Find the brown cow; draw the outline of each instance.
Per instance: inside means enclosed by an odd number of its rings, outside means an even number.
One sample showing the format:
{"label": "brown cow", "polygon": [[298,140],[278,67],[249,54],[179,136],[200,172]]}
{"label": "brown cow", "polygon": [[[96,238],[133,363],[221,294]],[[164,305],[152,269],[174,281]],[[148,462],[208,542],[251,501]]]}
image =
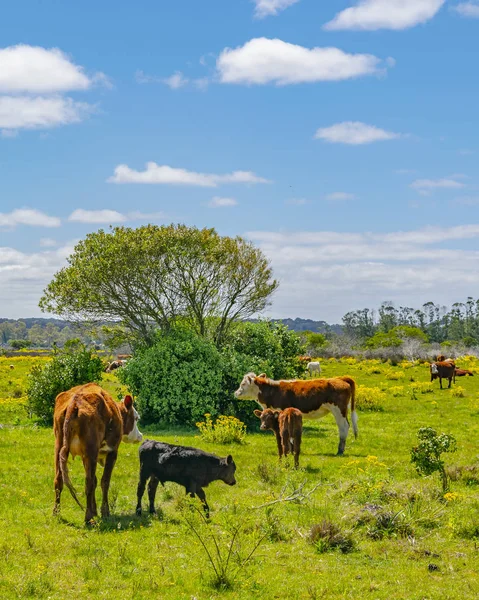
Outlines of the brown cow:
{"label": "brown cow", "polygon": [[347,417],[348,406],[351,402],[351,415],[354,434],[357,438],[357,414],[355,410],[355,381],[351,378],[346,376],[327,379],[276,381],[269,379],[264,375],[257,376],[253,373],[249,373],[244,376],[239,388],[234,395],[238,400],[256,400],[263,408],[277,408],[283,410],[290,407],[299,409],[306,418],[321,418],[330,412],[334,415],[339,431],[340,440],[338,450],[338,455],[343,455],[349,428],[349,423]]}
{"label": "brown cow", "polygon": [[449,360],[437,362],[430,364],[431,382],[438,378],[440,382],[440,389],[442,389],[442,379],[448,379],[448,388],[450,388],[453,380],[455,381],[455,376],[456,368],[454,363],[451,359],[447,359]]}
{"label": "brown cow", "polygon": [[455,375],[456,377],[469,376],[474,376],[474,373],[468,370],[458,369],[456,367],[455,371]]}
{"label": "brown cow", "polygon": [[85,522],[90,522],[98,515],[95,494],[97,482],[96,472],[97,462],[104,466],[104,472],[101,480],[102,496],[101,516],[109,517],[108,492],[112,473],[117,457],[120,441],[141,442],[142,436],[137,427],[139,416],[133,405],[132,397],[128,395],[119,404],[104,390],[96,384],[90,383],[59,394],[55,400],[54,421],[55,445],[55,499],[54,514],[60,511],[60,500],[63,484],[67,486],[77,504],[82,508],[69,477],[67,462],[69,454],[82,457],[86,478],[86,505]]}
{"label": "brown cow", "polygon": [[301,411],[295,408],[288,408],[282,411],[274,410],[269,408],[262,411],[256,409],[254,413],[261,421],[260,430],[272,430],[275,434],[278,448],[279,458],[281,459],[283,455],[287,456],[290,450],[294,455],[294,460],[295,468],[299,467],[299,458],[302,434],[302,415]]}

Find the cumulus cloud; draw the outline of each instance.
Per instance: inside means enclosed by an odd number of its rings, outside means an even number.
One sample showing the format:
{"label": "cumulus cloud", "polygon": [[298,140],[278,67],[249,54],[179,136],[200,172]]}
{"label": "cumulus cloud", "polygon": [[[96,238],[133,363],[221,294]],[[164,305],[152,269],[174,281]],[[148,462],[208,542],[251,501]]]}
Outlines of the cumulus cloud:
{"label": "cumulus cloud", "polygon": [[77,209],[72,212],[68,218],[69,221],[74,222],[98,224],[105,224],[122,223],[128,221],[139,221],[158,220],[164,217],[163,213],[143,213],[139,211],[128,212],[124,214],[117,211],[108,209],[94,210]]}
{"label": "cumulus cloud", "polygon": [[115,168],[114,173],[107,181],[111,183],[122,184],[128,183],[147,184],[162,184],[207,187],[216,187],[221,184],[234,183],[254,184],[263,183],[269,183],[268,180],[258,176],[250,171],[236,171],[232,173],[223,175],[199,173],[180,168],[176,168],[165,165],[159,165],[153,162],[148,162],[144,171],[137,171],[125,165],[119,165]]}
{"label": "cumulus cloud", "polygon": [[368,306],[377,306],[382,299],[394,300],[398,305],[419,306],[430,300],[448,304],[468,296],[479,284],[479,273],[474,266],[479,259],[479,251],[461,249],[458,243],[462,240],[479,238],[479,224],[448,227],[429,227],[408,231],[395,231],[387,233],[346,233],[331,231],[301,232],[283,232],[251,231],[245,235],[261,247],[271,261],[275,275],[281,282],[271,310],[271,317],[302,316],[337,322],[347,311]]}
{"label": "cumulus cloud", "polygon": [[23,225],[41,227],[59,227],[61,223],[60,219],[56,217],[50,216],[36,209],[22,208],[24,209],[16,209],[9,213],[0,213],[0,228],[14,228],[19,225]]}
{"label": "cumulus cloud", "polygon": [[436,15],[444,4],[446,0],[360,0],[357,4],[342,11],[335,16],[333,20],[325,24],[323,28],[327,30],[376,30],[380,29],[403,30],[427,22]]}
{"label": "cumulus cloud", "polygon": [[329,194],[325,196],[326,199],[330,201],[336,201],[353,200],[356,198],[355,194],[343,192],[335,192]]}
{"label": "cumulus cloud", "polygon": [[352,145],[358,145],[367,144],[380,141],[399,139],[403,135],[381,129],[377,127],[360,122],[350,122],[352,121],[335,124],[329,127],[318,129],[315,135],[315,139],[320,139],[332,143],[340,143]]}
{"label": "cumulus cloud", "polygon": [[39,243],[40,247],[47,248],[49,248],[56,247],[58,244],[56,240],[52,238],[41,238]]}
{"label": "cumulus cloud", "polygon": [[479,18],[479,2],[475,1],[469,1],[467,2],[463,2],[453,7],[456,12],[462,16],[468,18]]}
{"label": "cumulus cloud", "polygon": [[309,82],[346,80],[369,75],[376,75],[384,72],[385,66],[382,60],[370,54],[351,54],[334,47],[309,48],[285,42],[279,39],[256,38],[235,49],[225,48],[217,59],[217,71],[220,82],[232,84],[261,85],[274,83],[279,86]]}
{"label": "cumulus cloud", "polygon": [[162,83],[167,85],[171,89],[175,90],[185,86],[189,83],[190,80],[184,76],[184,75],[181,71],[177,71],[171,76],[166,78],[155,76],[145,74],[143,71],[139,70],[135,74],[135,78],[138,83],[142,84],[155,83]]}
{"label": "cumulus cloud", "polygon": [[76,102],[71,99],[58,96],[50,97],[6,96],[0,96],[0,129],[7,130],[49,128],[79,122],[87,115],[94,111],[94,107],[82,102]]}
{"label": "cumulus cloud", "polygon": [[220,208],[236,206],[238,204],[237,200],[236,200],[232,198],[222,197],[216,197],[218,196],[214,197],[208,202],[208,206],[211,208]]}
{"label": "cumulus cloud", "polygon": [[255,4],[255,17],[260,19],[269,16],[274,16],[296,3],[300,0],[253,0]]}

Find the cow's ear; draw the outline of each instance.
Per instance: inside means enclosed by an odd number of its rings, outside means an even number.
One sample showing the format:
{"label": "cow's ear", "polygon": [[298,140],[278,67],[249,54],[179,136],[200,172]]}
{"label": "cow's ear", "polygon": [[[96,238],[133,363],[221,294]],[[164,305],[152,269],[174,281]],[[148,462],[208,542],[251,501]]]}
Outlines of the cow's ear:
{"label": "cow's ear", "polygon": [[133,405],[133,399],[131,395],[126,395],[123,402],[124,402],[125,407],[128,409]]}
{"label": "cow's ear", "polygon": [[262,413],[263,412],[258,409],[257,409],[253,411],[255,416],[259,418],[261,418]]}
{"label": "cow's ear", "polygon": [[264,373],[261,374],[257,376],[260,378],[265,378],[268,376]]}
{"label": "cow's ear", "polygon": [[228,465],[232,463],[233,462],[233,458],[232,455],[228,455],[226,459],[226,461]]}

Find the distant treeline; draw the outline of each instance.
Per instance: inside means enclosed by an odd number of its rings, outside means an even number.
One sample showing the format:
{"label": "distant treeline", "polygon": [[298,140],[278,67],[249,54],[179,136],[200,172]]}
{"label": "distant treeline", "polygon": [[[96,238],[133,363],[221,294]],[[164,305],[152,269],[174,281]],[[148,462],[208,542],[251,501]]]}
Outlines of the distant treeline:
{"label": "distant treeline", "polygon": [[103,345],[103,335],[101,329],[90,330],[62,320],[51,318],[28,318],[15,320],[0,318],[0,346],[6,347],[10,346],[19,347],[51,348],[55,345],[62,347],[69,340],[77,338],[87,345]]}
{"label": "distant treeline", "polygon": [[468,346],[479,345],[479,301],[469,296],[465,303],[454,303],[450,309],[431,302],[426,303],[419,309],[407,307],[395,307],[393,303],[388,301],[382,303],[377,311],[368,308],[349,312],[343,317],[343,330],[345,335],[358,340],[365,340],[379,333],[387,333],[397,327],[413,327],[423,331],[430,343],[442,343],[446,341],[461,342]]}

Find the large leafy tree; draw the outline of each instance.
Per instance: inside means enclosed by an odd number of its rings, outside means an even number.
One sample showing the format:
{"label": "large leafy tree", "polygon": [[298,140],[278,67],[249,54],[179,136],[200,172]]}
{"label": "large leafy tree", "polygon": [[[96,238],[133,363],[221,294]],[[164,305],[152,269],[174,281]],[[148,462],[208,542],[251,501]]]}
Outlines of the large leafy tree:
{"label": "large leafy tree", "polygon": [[269,262],[260,250],[242,238],[221,237],[214,229],[199,229],[182,225],[158,226],[149,225],[135,229],[120,227],[107,231],[101,230],[90,234],[77,244],[67,266],[57,273],[46,289],[39,303],[42,310],[60,315],[70,320],[118,321],[130,335],[149,345],[154,338],[153,331],[159,328],[166,332],[177,320],[187,321],[198,334],[209,338],[221,345],[233,321],[246,318],[264,309],[278,284],[273,278]]}

